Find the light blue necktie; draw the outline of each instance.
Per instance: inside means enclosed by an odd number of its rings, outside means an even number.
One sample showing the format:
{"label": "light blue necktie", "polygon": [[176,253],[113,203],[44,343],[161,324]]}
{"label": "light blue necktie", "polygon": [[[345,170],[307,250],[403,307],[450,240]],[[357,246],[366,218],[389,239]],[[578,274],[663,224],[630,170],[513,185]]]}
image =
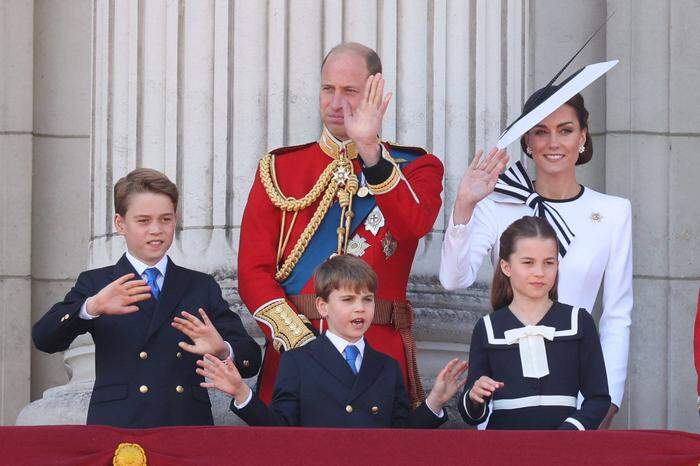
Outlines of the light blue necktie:
{"label": "light blue necktie", "polygon": [[147,277],[147,283],[151,289],[152,296],[157,300],[159,299],[160,289],[157,283],[157,279],[160,274],[160,272],[157,268],[153,267],[145,270],[144,272]]}
{"label": "light blue necktie", "polygon": [[353,374],[357,375],[358,372],[356,366],[356,361],[358,354],[359,356],[359,351],[357,347],[353,345],[347,345],[343,353],[344,353],[345,359],[349,365],[353,373]]}

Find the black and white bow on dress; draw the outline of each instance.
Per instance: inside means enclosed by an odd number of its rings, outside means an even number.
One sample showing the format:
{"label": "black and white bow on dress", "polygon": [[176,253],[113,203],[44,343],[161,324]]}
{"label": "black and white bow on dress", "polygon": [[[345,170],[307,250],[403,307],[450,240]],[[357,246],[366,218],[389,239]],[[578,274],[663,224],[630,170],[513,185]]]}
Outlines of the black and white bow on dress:
{"label": "black and white bow on dress", "polygon": [[522,203],[533,209],[533,215],[546,219],[554,229],[557,236],[560,257],[564,257],[575,235],[559,212],[535,191],[533,184],[519,160],[499,176],[494,191],[506,196],[499,196],[497,200],[503,202]]}

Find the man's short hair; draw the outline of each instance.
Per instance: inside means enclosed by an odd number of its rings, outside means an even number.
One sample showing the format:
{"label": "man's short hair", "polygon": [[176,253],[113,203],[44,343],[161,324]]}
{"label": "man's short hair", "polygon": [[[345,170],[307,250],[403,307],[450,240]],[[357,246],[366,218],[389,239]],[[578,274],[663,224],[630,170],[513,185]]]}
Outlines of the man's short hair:
{"label": "man's short hair", "polygon": [[382,72],[382,66],[381,61],[377,53],[372,49],[366,46],[356,42],[348,42],[346,43],[342,43],[334,47],[327,53],[322,62],[321,69],[322,69],[329,57],[333,54],[347,52],[355,53],[363,57],[365,60],[368,72],[368,75],[374,75]]}
{"label": "man's short hair", "polygon": [[175,210],[177,210],[178,200],[178,188],[166,175],[156,170],[148,168],[139,168],[132,171],[125,176],[118,180],[114,187],[114,200],[115,212],[124,217],[128,208],[131,196],[135,194],[147,192],[166,195],[172,202]]}
{"label": "man's short hair", "polygon": [[368,292],[375,293],[377,286],[377,275],[369,265],[364,261],[354,256],[345,254],[347,255],[337,255],[327,260],[316,269],[314,277],[315,292],[316,296],[327,302],[332,291],[342,288],[351,289],[357,293]]}

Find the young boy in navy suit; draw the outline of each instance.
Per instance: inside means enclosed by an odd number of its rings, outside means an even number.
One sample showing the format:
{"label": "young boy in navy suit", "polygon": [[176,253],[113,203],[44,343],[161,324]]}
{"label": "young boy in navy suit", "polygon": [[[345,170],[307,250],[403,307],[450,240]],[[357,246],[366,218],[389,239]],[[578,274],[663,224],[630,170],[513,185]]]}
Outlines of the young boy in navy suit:
{"label": "young boy in navy suit", "polygon": [[309,344],[283,353],[270,408],[257,398],[242,380],[239,371],[230,360],[223,361],[207,353],[196,371],[210,380],[201,387],[214,387],[232,396],[231,410],[250,425],[280,425],[313,427],[437,427],[447,420],[442,408],[465,383],[459,379],[466,369],[466,363],[457,359],[450,361],[438,375],[434,387],[425,401],[411,412],[400,365],[390,357],[373,349],[363,337],[374,317],[374,294],[377,284],[377,276],[367,263],[353,256],[339,255],[328,260],[318,268],[315,276],[316,306],[319,313],[327,322],[328,330]]}
{"label": "young boy in navy suit", "polygon": [[[118,233],[125,237],[127,250],[115,265],[83,272],[63,301],[53,306],[33,327],[32,336],[37,349],[51,353],[66,350],[78,335],[89,332],[94,339],[96,376],[86,423],[126,427],[153,427],[169,425],[212,425],[213,421],[208,393],[200,384],[203,380],[195,371],[198,355],[209,354],[222,359],[233,360],[243,377],[252,377],[258,372],[261,358],[260,347],[246,332],[238,315],[230,310],[216,281],[209,275],[177,266],[166,254],[172,243],[177,220],[178,189],[165,175],[155,170],[142,168],[133,171],[117,182],[114,188],[115,224]],[[181,310],[181,317],[174,317]]]}

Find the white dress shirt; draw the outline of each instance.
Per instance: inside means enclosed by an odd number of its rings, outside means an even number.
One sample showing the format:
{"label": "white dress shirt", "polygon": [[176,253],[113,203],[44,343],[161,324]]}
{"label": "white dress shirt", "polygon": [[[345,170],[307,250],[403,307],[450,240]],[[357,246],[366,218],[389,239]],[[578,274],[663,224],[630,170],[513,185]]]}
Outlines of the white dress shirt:
{"label": "white dress shirt", "polygon": [[[600,338],[605,360],[610,394],[613,404],[620,406],[623,396],[627,370],[631,317],[633,303],[632,278],[631,206],[629,200],[600,193],[585,187],[579,196],[565,201],[547,200],[563,217],[575,235],[573,240],[559,266],[558,298],[560,302],[583,308],[592,312],[601,284],[603,285],[603,311],[599,324]],[[490,196],[477,204],[471,218],[467,224],[455,225],[452,216],[444,237],[439,275],[442,285],[449,290],[470,287],[475,281],[484,257],[488,254],[495,268],[499,264],[499,240],[503,231],[515,220],[533,214],[533,210],[523,204],[498,202]]]}

